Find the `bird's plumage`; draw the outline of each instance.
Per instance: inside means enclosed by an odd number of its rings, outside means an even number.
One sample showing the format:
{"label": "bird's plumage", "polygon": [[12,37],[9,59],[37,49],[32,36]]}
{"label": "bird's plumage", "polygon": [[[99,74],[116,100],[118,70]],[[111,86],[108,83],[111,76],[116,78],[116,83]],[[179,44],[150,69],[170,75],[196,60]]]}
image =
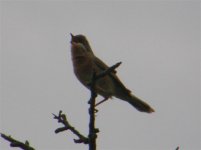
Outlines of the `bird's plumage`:
{"label": "bird's plumage", "polygon": [[[88,83],[90,83],[94,71],[98,74],[105,70],[109,68],[104,62],[94,55],[94,54],[85,36],[81,35],[78,35],[74,36],[71,34],[72,39],[71,42],[71,49],[72,59],[74,70],[74,72],[76,76],[81,83],[88,88]],[[128,102],[129,103],[133,106],[140,111],[149,113],[154,112],[154,109],[152,108],[146,103],[141,100],[135,96],[131,94],[131,91],[124,86],[124,85],[117,76],[115,70],[104,77],[98,80],[95,88],[96,92],[105,98],[110,98],[113,96]]]}

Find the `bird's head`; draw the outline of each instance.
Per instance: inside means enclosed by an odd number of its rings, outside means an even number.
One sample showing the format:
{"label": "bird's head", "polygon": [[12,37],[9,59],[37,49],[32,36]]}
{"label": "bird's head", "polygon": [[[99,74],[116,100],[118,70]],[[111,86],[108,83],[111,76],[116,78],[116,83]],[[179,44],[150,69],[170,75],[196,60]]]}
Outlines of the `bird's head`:
{"label": "bird's head", "polygon": [[72,42],[79,43],[80,43],[84,45],[88,44],[88,42],[85,36],[80,34],[81,35],[74,35],[71,33],[70,32],[71,38],[71,44]]}
{"label": "bird's head", "polygon": [[93,53],[90,46],[88,41],[86,37],[85,36],[80,34],[78,35],[74,35],[71,33],[70,32],[71,38],[71,44],[74,43],[80,43],[81,44],[85,47],[87,51],[92,53],[93,55]]}

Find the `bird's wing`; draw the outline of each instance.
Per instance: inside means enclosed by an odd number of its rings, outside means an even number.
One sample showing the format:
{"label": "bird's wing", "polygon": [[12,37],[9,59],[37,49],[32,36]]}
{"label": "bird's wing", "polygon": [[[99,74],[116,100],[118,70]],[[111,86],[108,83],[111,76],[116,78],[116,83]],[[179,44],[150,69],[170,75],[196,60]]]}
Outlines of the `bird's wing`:
{"label": "bird's wing", "polygon": [[[125,90],[125,92],[131,93],[131,91],[127,89],[124,85],[119,79],[116,74],[116,73],[115,69],[114,71],[112,71],[109,75],[112,79],[115,85],[119,88]],[[94,61],[95,65],[100,68],[101,71],[103,71],[109,68],[104,62],[97,57],[95,55]]]}
{"label": "bird's wing", "polygon": [[[94,61],[97,66],[103,71],[109,68],[102,60],[95,56],[95,57]],[[113,70],[112,73],[116,73],[116,70]]]}

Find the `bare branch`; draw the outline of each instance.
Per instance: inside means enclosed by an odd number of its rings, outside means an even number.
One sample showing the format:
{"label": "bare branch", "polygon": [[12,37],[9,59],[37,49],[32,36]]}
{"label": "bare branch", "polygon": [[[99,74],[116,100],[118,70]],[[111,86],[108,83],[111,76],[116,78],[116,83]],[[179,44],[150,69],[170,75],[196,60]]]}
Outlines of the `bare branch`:
{"label": "bare branch", "polygon": [[95,100],[97,96],[97,94],[95,90],[96,81],[112,72],[114,72],[114,70],[122,63],[120,62],[112,66],[106,70],[105,70],[99,74],[97,76],[95,70],[92,77],[91,83],[89,84],[91,93],[91,97],[89,101],[90,106],[89,111],[90,118],[89,127],[89,136],[88,134],[89,142],[89,150],[96,150],[96,142],[97,134],[99,131],[99,129],[95,127],[95,118],[96,108],[95,110],[96,103],[95,105],[96,101]]}
{"label": "bare branch", "polygon": [[58,116],[54,114],[53,113],[54,119],[57,119],[59,123],[61,123],[65,126],[63,127],[57,128],[55,131],[56,134],[62,132],[66,130],[69,130],[77,136],[78,136],[79,139],[74,139],[74,142],[77,143],[81,143],[88,144],[89,140],[88,142],[88,138],[87,138],[81,134],[79,134],[81,133],[72,126],[70,124],[67,120],[66,115],[61,112],[63,111],[59,111],[59,112]]}
{"label": "bare branch", "polygon": [[1,137],[10,142],[10,146],[13,147],[18,147],[24,150],[34,150],[34,148],[29,146],[29,142],[27,141],[24,142],[26,143],[19,142],[21,141],[16,140],[10,136],[8,136],[4,134],[0,133],[1,135]]}

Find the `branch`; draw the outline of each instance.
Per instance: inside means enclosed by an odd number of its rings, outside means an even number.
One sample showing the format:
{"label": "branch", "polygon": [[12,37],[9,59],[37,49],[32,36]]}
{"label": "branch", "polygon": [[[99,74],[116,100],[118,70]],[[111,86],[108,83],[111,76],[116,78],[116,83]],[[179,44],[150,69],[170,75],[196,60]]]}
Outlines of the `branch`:
{"label": "branch", "polygon": [[116,68],[120,66],[122,62],[119,62],[114,65],[105,70],[99,74],[95,77],[95,80],[97,80],[109,74],[114,71],[115,71]]}
{"label": "branch", "polygon": [[179,150],[179,146],[175,149],[178,150]]}
{"label": "branch", "polygon": [[67,122],[66,115],[61,113],[63,112],[61,111],[60,110],[58,116],[54,114],[53,113],[54,119],[57,119],[59,123],[61,123],[65,126],[63,127],[57,128],[55,131],[56,134],[62,132],[66,130],[69,130],[76,135],[79,139],[74,139],[74,142],[77,143],[81,143],[88,144],[89,142],[88,138],[87,138],[81,134],[80,134],[78,130],[76,130],[73,126],[72,127],[68,121]]}
{"label": "branch", "polygon": [[24,142],[26,143],[23,143],[19,141],[16,140],[10,136],[8,136],[4,134],[0,133],[1,137],[10,142],[10,146],[13,147],[18,147],[24,150],[35,150],[35,149],[29,146],[29,142],[27,141]]}
{"label": "branch", "polygon": [[90,106],[89,111],[90,118],[89,127],[89,136],[88,134],[89,142],[89,150],[96,150],[96,142],[97,134],[99,131],[99,129],[97,128],[95,128],[95,116],[96,110],[95,108],[96,104],[95,100],[97,96],[97,94],[95,90],[96,81],[112,72],[113,71],[122,63],[120,62],[112,66],[100,73],[101,74],[96,75],[96,74],[95,70],[92,77],[91,83],[89,84],[91,93],[91,97],[89,101]]}
{"label": "branch", "polygon": [[97,134],[95,133],[99,132],[99,130],[95,128],[95,111],[96,113],[95,106],[95,100],[97,96],[97,94],[95,90],[95,86],[97,77],[95,71],[94,72],[92,78],[92,80],[90,84],[91,97],[89,101],[90,106],[89,109],[90,120],[89,123],[89,132],[88,136],[89,140],[89,150],[96,150],[96,142]]}

